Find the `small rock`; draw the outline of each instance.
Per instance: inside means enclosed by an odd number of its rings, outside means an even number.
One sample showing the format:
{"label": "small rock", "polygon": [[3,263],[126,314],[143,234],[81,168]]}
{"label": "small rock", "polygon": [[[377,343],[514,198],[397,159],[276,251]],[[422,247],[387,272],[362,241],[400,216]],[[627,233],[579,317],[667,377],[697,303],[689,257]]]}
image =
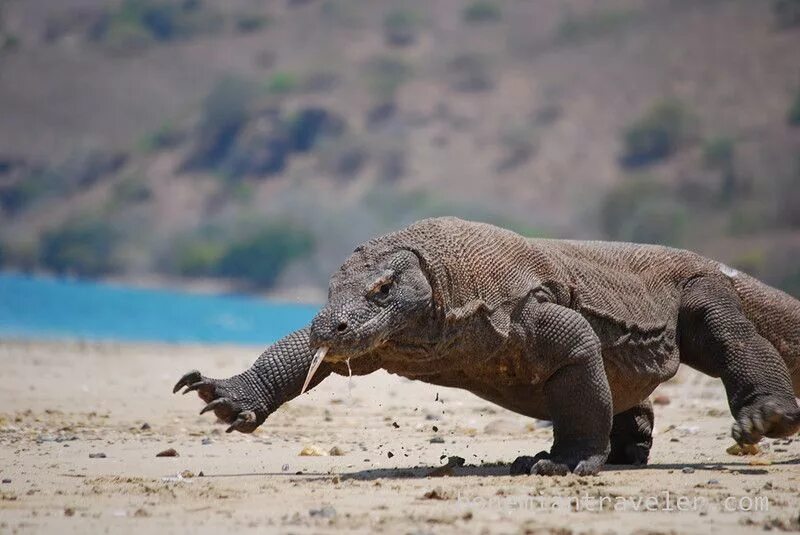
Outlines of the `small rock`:
{"label": "small rock", "polygon": [[743,445],[735,444],[726,449],[727,454],[738,456],[756,455],[762,452],[757,444],[747,444]]}
{"label": "small rock", "polygon": [[387,453],[387,457],[390,458],[391,458],[395,455],[391,451]]}
{"label": "small rock", "polygon": [[669,405],[671,401],[671,399],[666,395],[662,394],[660,395],[654,396],[652,400],[652,403],[656,405]]}
{"label": "small rock", "polygon": [[145,517],[149,517],[151,515],[143,508],[138,508],[133,514],[134,517],[138,517],[141,518]]}
{"label": "small rock", "polygon": [[70,517],[74,516],[75,512],[74,508],[68,507],[64,509],[64,516]]}
{"label": "small rock", "polygon": [[162,451],[156,454],[156,457],[178,457],[179,453],[173,448],[169,448],[167,449]]}
{"label": "small rock", "polygon": [[95,453],[89,453],[89,458],[106,458],[107,456],[105,453],[101,452],[97,452]]}
{"label": "small rock", "polygon": [[691,467],[684,467],[682,470],[682,472],[686,474],[690,474],[695,472],[695,469]]}
{"label": "small rock", "polygon": [[435,444],[444,443],[445,441],[443,437],[441,437],[437,436],[430,439],[430,443]]}
{"label": "small rock", "polygon": [[283,464],[281,470],[284,472],[286,472],[290,470],[290,468],[289,464]]}
{"label": "small rock", "polygon": [[329,454],[323,450],[319,447],[315,445],[308,445],[301,450],[298,455],[301,456],[326,456]]}
{"label": "small rock", "polygon": [[423,494],[423,499],[441,500],[445,500],[447,499],[444,492],[441,487],[437,487]]}
{"label": "small rock", "polygon": [[210,438],[206,437],[201,440],[201,444],[204,445],[209,445],[213,443],[213,440]]}
{"label": "small rock", "polygon": [[345,453],[343,449],[337,446],[333,446],[328,452],[330,456],[341,456],[345,455]]}
{"label": "small rock", "polygon": [[432,427],[433,432],[438,432],[439,428],[435,425],[433,426]]}
{"label": "small rock", "polygon": [[332,479],[332,483],[336,484],[340,483],[341,480],[339,475],[335,475]]}
{"label": "small rock", "polygon": [[198,473],[198,477],[204,477],[204,473],[205,472],[201,471]]}
{"label": "small rock", "polygon": [[719,485],[720,483],[721,482],[717,479],[711,479],[709,480],[708,481],[708,485]]}
{"label": "small rock", "polygon": [[392,425],[396,429],[400,427],[398,423],[397,422],[393,422]]}
{"label": "small rock", "polygon": [[465,459],[461,457],[455,456],[450,456],[446,465],[436,468],[432,470],[426,475],[429,477],[442,477],[449,476],[453,475],[453,468],[463,466],[465,463]]}
{"label": "small rock", "polygon": [[331,506],[324,506],[318,509],[313,509],[309,510],[309,515],[312,517],[326,518],[327,519],[335,517],[337,513],[335,509]]}
{"label": "small rock", "polygon": [[195,477],[195,474],[189,470],[188,469],[180,472],[181,477],[186,478],[186,479]]}
{"label": "small rock", "polygon": [[149,423],[146,422],[141,425],[140,430],[145,431],[151,430],[151,427]]}
{"label": "small rock", "polygon": [[11,479],[5,478],[3,480],[2,478],[2,483],[5,484],[9,484],[13,481]]}

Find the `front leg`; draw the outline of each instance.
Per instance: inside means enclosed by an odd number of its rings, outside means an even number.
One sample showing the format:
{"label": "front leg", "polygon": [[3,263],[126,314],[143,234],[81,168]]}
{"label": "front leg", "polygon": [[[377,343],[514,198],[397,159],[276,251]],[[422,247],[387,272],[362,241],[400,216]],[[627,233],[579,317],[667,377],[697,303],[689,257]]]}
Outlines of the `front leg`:
{"label": "front leg", "polygon": [[612,423],[612,398],[603,363],[599,338],[586,320],[576,311],[555,304],[534,302],[527,305],[521,316],[531,350],[528,355],[535,360],[534,364],[554,370],[544,383],[544,391],[548,412],[553,422],[554,442],[549,454],[541,453],[534,457],[520,457],[512,465],[512,474],[564,475],[571,471],[579,475],[597,474],[606,461],[609,451],[609,439]]}
{"label": "front leg", "polygon": [[[250,369],[227,379],[212,379],[195,370],[186,373],[175,385],[173,393],[185,387],[184,394],[194,391],[207,403],[200,414],[213,410],[219,419],[229,424],[228,432],[235,430],[246,433],[252,432],[265,421],[268,416],[284,403],[299,395],[314,354],[309,345],[309,330],[305,328],[288,335],[266,349]],[[315,386],[331,373],[331,367],[324,361],[312,380],[310,387]]]}

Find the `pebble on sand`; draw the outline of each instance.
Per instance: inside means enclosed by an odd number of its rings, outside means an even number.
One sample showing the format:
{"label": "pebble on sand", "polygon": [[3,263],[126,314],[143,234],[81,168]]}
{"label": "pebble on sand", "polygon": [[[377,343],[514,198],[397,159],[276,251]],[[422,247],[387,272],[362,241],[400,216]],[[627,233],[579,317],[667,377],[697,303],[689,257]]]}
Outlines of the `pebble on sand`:
{"label": "pebble on sand", "polygon": [[762,452],[757,444],[745,444],[743,445],[735,444],[726,449],[726,452],[731,455],[737,456],[756,455]]}
{"label": "pebble on sand", "polygon": [[168,448],[156,454],[156,457],[178,457],[179,453],[173,448]]}
{"label": "pebble on sand", "polygon": [[107,456],[105,453],[101,452],[97,452],[95,453],[89,453],[89,458],[106,458]]}
{"label": "pebble on sand", "polygon": [[323,450],[319,447],[315,445],[307,445],[299,452],[299,456],[326,456],[329,454]]}
{"label": "pebble on sand", "polygon": [[652,402],[656,405],[669,405],[671,401],[670,397],[666,395],[661,394],[663,395],[658,395],[653,398]]}

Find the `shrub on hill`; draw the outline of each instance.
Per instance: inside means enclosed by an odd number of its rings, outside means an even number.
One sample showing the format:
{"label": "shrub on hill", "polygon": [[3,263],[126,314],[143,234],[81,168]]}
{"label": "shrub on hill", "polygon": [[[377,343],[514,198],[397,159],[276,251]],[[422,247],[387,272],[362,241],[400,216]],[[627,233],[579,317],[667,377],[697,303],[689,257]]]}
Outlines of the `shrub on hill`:
{"label": "shrub on hill", "polygon": [[638,167],[648,165],[665,159],[673,155],[687,141],[690,136],[693,124],[692,115],[681,101],[673,99],[665,99],[656,102],[640,117],[628,126],[623,133],[623,153],[621,157],[622,164],[626,167]]}
{"label": "shrub on hill", "polygon": [[798,89],[796,93],[787,115],[787,119],[788,123],[792,126],[800,126],[800,89]]}
{"label": "shrub on hill", "polygon": [[117,238],[116,232],[102,219],[90,216],[69,220],[59,227],[49,230],[42,235],[39,248],[39,264],[45,268],[60,274],[71,274],[88,277],[98,276],[110,273],[118,267],[114,258],[114,245]]}
{"label": "shrub on hill", "polygon": [[216,231],[192,238],[179,245],[171,262],[172,269],[181,275],[220,277],[235,279],[260,287],[270,287],[289,263],[310,253],[313,248],[313,238],[308,230],[285,221],[272,221],[258,226],[242,237],[228,242],[224,232]]}
{"label": "shrub on hill", "polygon": [[787,28],[800,26],[800,0],[773,0],[772,7],[774,17],[778,26],[782,28]]}
{"label": "shrub on hill", "polygon": [[420,16],[415,12],[408,9],[402,9],[398,8],[388,13],[385,17],[383,23],[384,38],[387,44],[393,46],[407,46],[412,44],[416,41],[419,28],[421,21]]}
{"label": "shrub on hill", "polygon": [[469,23],[475,24],[499,21],[502,17],[502,11],[500,7],[496,2],[489,0],[477,0],[465,7],[462,12],[462,18]]}

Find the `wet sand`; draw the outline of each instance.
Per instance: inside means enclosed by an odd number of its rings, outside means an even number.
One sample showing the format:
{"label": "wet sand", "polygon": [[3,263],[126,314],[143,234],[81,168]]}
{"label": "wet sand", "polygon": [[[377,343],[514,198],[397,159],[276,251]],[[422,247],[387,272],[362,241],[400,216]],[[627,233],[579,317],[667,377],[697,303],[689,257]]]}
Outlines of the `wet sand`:
{"label": "wet sand", "polygon": [[[193,367],[218,378],[239,372],[254,360],[261,348],[5,342],[0,350],[0,532],[252,532],[313,533],[338,531],[406,533],[605,533],[729,533],[761,531],[797,531],[800,506],[800,440],[767,440],[762,454],[742,458],[728,454],[730,418],[720,382],[686,369],[655,393],[664,404],[656,406],[656,437],[650,465],[642,470],[609,465],[598,477],[509,477],[508,464],[519,454],[532,454],[549,447],[553,431],[545,424],[506,411],[465,392],[416,383],[382,373],[352,379],[334,377],[278,410],[254,435],[227,434],[211,415],[197,416],[202,403],[196,396],[171,395],[171,387],[180,375]],[[465,466],[439,469],[455,456],[463,458]],[[173,447],[179,457],[155,457]],[[301,456],[302,450],[323,455]]]}

